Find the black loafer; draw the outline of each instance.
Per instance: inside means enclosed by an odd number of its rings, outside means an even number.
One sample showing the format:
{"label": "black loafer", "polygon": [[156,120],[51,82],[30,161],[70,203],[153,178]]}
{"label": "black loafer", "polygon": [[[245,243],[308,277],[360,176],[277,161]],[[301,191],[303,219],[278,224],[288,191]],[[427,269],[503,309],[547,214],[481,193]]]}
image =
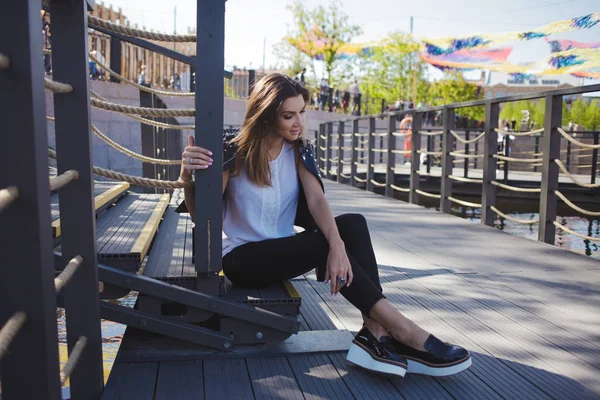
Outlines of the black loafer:
{"label": "black loafer", "polygon": [[404,377],[407,370],[407,362],[405,358],[397,354],[392,341],[393,339],[389,337],[383,337],[379,340],[364,327],[355,337],[351,345],[346,359],[353,364],[372,371],[388,375]]}
{"label": "black loafer", "polygon": [[426,351],[420,351],[394,339],[392,339],[396,353],[407,359],[408,365],[407,372],[432,376],[446,376],[458,373],[470,367],[472,363],[470,353],[465,349],[461,347],[443,342],[433,335],[430,334],[424,345]]}

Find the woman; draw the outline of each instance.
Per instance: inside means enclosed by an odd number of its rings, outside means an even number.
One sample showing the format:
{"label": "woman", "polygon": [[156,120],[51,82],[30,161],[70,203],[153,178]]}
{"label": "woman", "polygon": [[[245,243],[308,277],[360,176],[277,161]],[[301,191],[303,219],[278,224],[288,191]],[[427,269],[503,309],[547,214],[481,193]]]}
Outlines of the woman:
{"label": "woman", "polygon": [[[250,98],[244,124],[238,136],[225,138],[223,176],[224,211],[223,216],[223,271],[235,286],[264,287],[280,281],[293,278],[316,268],[318,279],[329,284],[332,296],[340,293],[363,313],[364,325],[353,341],[347,359],[354,364],[373,371],[402,376],[408,371],[436,376],[450,375],[468,368],[471,363],[470,354],[463,348],[444,343],[399,313],[382,293],[376,262],[366,221],[362,215],[348,214],[334,217],[324,193],[323,186],[314,157],[312,146],[305,138],[305,107],[310,98],[309,91],[298,82],[281,74],[268,74],[257,83]],[[191,135],[184,152],[180,180],[192,182],[192,171],[206,169],[212,165],[211,151],[195,146]],[[185,207],[194,219],[194,190],[189,184],[185,190]],[[294,235],[293,224],[304,227],[304,232]]]}

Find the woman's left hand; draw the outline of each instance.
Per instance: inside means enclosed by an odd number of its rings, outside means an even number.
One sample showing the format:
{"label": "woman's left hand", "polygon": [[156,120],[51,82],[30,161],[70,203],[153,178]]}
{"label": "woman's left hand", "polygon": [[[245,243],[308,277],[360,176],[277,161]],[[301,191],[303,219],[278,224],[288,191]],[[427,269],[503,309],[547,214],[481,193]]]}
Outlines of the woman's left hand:
{"label": "woman's left hand", "polygon": [[[351,265],[344,246],[340,246],[330,248],[327,261],[327,266],[326,270],[325,283],[330,282],[331,292],[332,295],[337,294],[343,286],[350,286],[353,279],[353,275]],[[344,285],[339,284],[342,277],[345,281]]]}

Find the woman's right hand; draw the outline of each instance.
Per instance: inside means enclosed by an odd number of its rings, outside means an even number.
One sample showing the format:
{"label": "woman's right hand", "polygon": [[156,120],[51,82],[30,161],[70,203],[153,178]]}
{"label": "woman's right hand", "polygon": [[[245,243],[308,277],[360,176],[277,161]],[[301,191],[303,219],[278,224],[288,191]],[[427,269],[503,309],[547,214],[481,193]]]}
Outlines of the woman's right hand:
{"label": "woman's right hand", "polygon": [[182,154],[182,162],[180,176],[180,180],[187,182],[192,181],[192,171],[197,170],[205,169],[212,165],[213,161],[212,157],[212,152],[204,148],[195,146],[194,135],[188,135],[188,144],[185,148]]}

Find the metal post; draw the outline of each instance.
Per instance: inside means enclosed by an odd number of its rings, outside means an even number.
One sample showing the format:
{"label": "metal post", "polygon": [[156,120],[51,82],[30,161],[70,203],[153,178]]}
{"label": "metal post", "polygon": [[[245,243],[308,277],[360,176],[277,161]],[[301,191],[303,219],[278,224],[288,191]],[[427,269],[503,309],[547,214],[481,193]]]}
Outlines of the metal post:
{"label": "metal post", "polygon": [[321,169],[322,163],[321,159],[324,155],[321,149],[321,148],[324,144],[323,139],[320,137],[325,135],[325,126],[323,123],[319,124],[319,129],[317,133],[316,142],[315,154],[316,158],[316,162],[319,169]]}
{"label": "metal post", "polygon": [[418,152],[421,146],[421,137],[420,132],[422,124],[422,113],[416,112],[413,117],[412,130],[412,149],[410,173],[410,183],[409,202],[413,204],[419,204],[419,194],[415,191],[419,189],[420,181],[420,155]]}
{"label": "metal post", "polygon": [[493,226],[496,214],[489,208],[495,205],[496,199],[496,186],[490,182],[496,181],[497,159],[493,156],[497,154],[497,140],[498,134],[495,130],[498,126],[498,121],[500,113],[499,103],[493,102],[487,102],[485,106],[485,128],[483,159],[482,205],[481,212],[481,223],[488,226]]}
{"label": "metal post", "polygon": [[[511,135],[507,134],[504,137],[504,145],[503,154],[505,157],[509,157],[510,153],[510,136]],[[509,166],[509,162],[506,160],[504,160],[504,168],[503,166],[504,175],[503,179],[506,184],[508,182]]]}
{"label": "metal post", "polygon": [[331,112],[333,111],[333,94],[334,90],[333,87],[329,87],[328,90],[328,111]]}
{"label": "metal post", "polygon": [[[466,179],[468,176],[469,162],[469,158],[465,157],[464,160],[463,170],[463,175]],[[468,155],[469,153],[470,148],[469,143],[465,143],[465,155]],[[470,133],[468,129],[466,129],[465,132],[465,139],[466,141],[470,140]]]}
{"label": "metal post", "polygon": [[[431,152],[433,148],[434,138],[433,136],[427,136],[427,149],[426,147],[427,152]],[[431,172],[432,156],[428,155],[427,153],[426,162],[426,170],[427,174],[430,174]],[[431,128],[426,131],[431,132]]]}
{"label": "metal post", "polygon": [[[479,140],[475,142],[474,147],[474,154],[477,156],[479,153]],[[477,169],[478,167],[478,159],[476,156],[474,159],[474,169]]]}
{"label": "metal post", "polygon": [[337,175],[337,182],[343,182],[343,176],[342,176],[344,164],[343,165],[344,148],[343,150],[345,138],[343,136],[345,129],[344,121],[340,121],[338,127],[338,152]]}
{"label": "metal post", "polygon": [[373,151],[375,139],[374,135],[376,126],[376,121],[374,117],[370,117],[369,120],[368,145],[367,155],[366,190],[369,191],[374,191],[374,186],[372,182],[374,178],[374,171],[375,167],[374,162],[374,153]]}
{"label": "metal post", "polygon": [[256,74],[255,70],[251,69],[249,70],[248,71],[248,96],[249,98],[252,93],[253,89],[255,85],[256,78]]}
{"label": "metal post", "polygon": [[[595,184],[596,180],[597,170],[598,148],[594,148],[592,152],[591,183]],[[594,136],[593,142],[594,146],[599,144],[599,133],[597,132],[593,132]]]}
{"label": "metal post", "polygon": [[[223,97],[224,93],[223,77],[224,63],[224,26],[225,2],[221,0],[197,0],[197,33],[196,54],[202,57],[195,57],[196,86],[202,89],[195,94],[195,124],[198,128],[195,132],[195,145],[211,150],[215,166],[222,166]],[[195,193],[196,213],[195,218],[196,232],[195,251],[196,271],[200,279],[211,272],[216,273],[220,271],[222,266],[222,171],[220,167],[195,172]]]}
{"label": "metal post", "polygon": [[[570,169],[571,159],[571,142],[569,141],[567,141],[567,145],[566,162],[566,167],[568,171]],[[572,138],[573,135],[572,131],[570,131],[569,134]]]}
{"label": "metal post", "polygon": [[356,187],[358,183],[355,178],[357,175],[357,167],[358,159],[357,154],[358,154],[357,150],[359,143],[359,138],[357,135],[359,132],[359,119],[354,119],[353,122],[352,134],[352,138],[351,167],[351,186]]}
{"label": "metal post", "polygon": [[[141,149],[144,156],[152,157],[156,158],[156,138],[155,131],[157,128],[148,124],[140,123],[141,131]],[[140,90],[139,94],[140,96],[140,107],[154,107],[154,95],[150,93]],[[146,163],[142,163],[142,176],[147,178],[156,179],[155,168],[155,164]],[[144,84],[144,86],[150,87],[150,84]],[[153,117],[149,117],[147,118],[154,119]]]}
{"label": "metal post", "polygon": [[[535,140],[534,157],[537,157],[537,155],[539,152],[539,141],[540,137],[538,133],[537,135],[536,133]],[[538,166],[534,166],[534,172],[537,172],[538,168]]]}
{"label": "metal post", "polygon": [[0,118],[3,132],[13,132],[8,143],[0,147],[0,190],[15,185],[19,191],[19,197],[0,214],[0,253],[3,257],[0,269],[0,327],[19,311],[26,313],[26,321],[8,347],[8,351],[0,361],[0,368],[2,375],[2,396],[6,399],[61,399],[57,342],[56,306],[50,221],[47,148],[48,144],[45,116],[44,76],[40,11],[42,6],[40,0],[24,0],[16,2],[0,1],[0,51],[9,57],[10,64],[6,70],[0,70]]}
{"label": "metal post", "polygon": [[448,176],[452,174],[453,168],[453,157],[449,154],[454,147],[454,136],[448,131],[454,129],[455,117],[455,110],[444,106],[444,114],[442,144],[442,162],[441,185],[440,211],[444,213],[450,213],[451,203],[448,197],[452,197],[452,181]]}
{"label": "metal post", "polygon": [[53,79],[74,86],[74,92],[66,94],[54,94],[54,101],[58,174],[75,169],[79,174],[78,179],[60,189],[61,243],[62,261],[65,266],[74,256],[81,255],[84,261],[63,291],[67,328],[67,338],[69,354],[81,336],[87,337],[87,344],[70,378],[71,397],[75,399],[85,398],[98,399],[103,391],[103,365],[98,286],[94,192],[90,127],[90,115],[89,92],[87,2],[83,0],[68,2],[60,0],[51,0],[53,51]]}
{"label": "metal post", "polygon": [[553,223],[556,219],[557,211],[557,197],[554,192],[558,187],[558,175],[559,169],[554,160],[560,158],[560,149],[561,137],[556,128],[561,127],[562,117],[562,96],[557,96],[547,95],[545,101],[545,107],[544,135],[542,143],[543,153],[542,180],[541,184],[540,207],[539,230],[539,241],[551,244],[555,244],[555,232],[556,228]]}
{"label": "metal post", "polygon": [[386,170],[386,179],[385,196],[393,198],[394,196],[394,191],[391,185],[395,183],[395,153],[392,151],[396,149],[396,138],[393,134],[395,130],[395,123],[396,121],[394,116],[388,115],[387,142],[387,147]]}
{"label": "metal post", "polygon": [[325,159],[326,157],[325,167],[326,171],[325,176],[328,179],[332,179],[331,168],[332,150],[333,122],[328,122],[327,125],[326,154]]}
{"label": "metal post", "polygon": [[[121,71],[122,55],[122,43],[120,39],[115,37],[111,37],[110,42],[110,65],[109,65],[112,70],[118,74],[123,75]],[[119,79],[110,75],[110,82],[120,83]]]}

